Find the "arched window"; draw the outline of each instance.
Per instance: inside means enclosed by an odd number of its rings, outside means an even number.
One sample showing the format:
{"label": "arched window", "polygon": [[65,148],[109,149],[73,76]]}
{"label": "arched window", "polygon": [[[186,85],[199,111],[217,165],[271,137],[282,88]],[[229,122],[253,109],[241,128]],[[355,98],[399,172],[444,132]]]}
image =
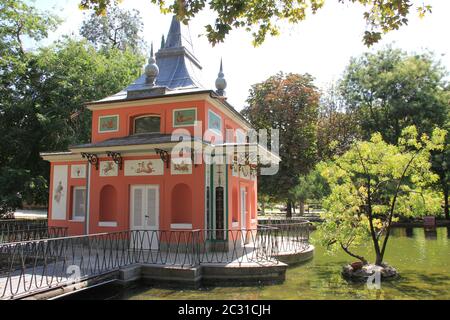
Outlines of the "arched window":
{"label": "arched window", "polygon": [[172,223],[179,224],[192,224],[192,193],[190,187],[184,183],[180,183],[175,186],[172,191],[171,205],[172,209]]}
{"label": "arched window", "polygon": [[150,133],[160,133],[160,116],[156,115],[148,115],[144,116],[138,117],[134,119],[134,127],[133,125],[134,130],[133,133],[135,134]]}
{"label": "arched window", "polygon": [[109,185],[105,185],[101,190],[100,195],[100,208],[99,221],[104,222],[111,222],[116,221],[117,215],[117,197],[116,190],[113,186]]}

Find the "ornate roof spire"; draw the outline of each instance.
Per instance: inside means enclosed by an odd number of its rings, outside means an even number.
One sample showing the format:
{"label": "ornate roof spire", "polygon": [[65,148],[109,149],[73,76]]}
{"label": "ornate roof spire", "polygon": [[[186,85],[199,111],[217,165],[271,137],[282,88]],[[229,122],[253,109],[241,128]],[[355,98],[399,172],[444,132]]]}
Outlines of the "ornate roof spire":
{"label": "ornate roof spire", "polygon": [[156,62],[153,49],[153,43],[152,41],[151,46],[150,58],[149,58],[147,66],[145,67],[146,83],[152,86],[155,85],[155,81],[159,73],[159,69],[156,63]]}
{"label": "ornate roof spire", "polygon": [[161,40],[161,42],[160,49],[164,48],[165,44],[165,37],[163,33]]}
{"label": "ornate roof spire", "polygon": [[215,82],[215,85],[217,89],[217,93],[221,96],[225,96],[225,90],[227,86],[227,83],[224,77],[223,68],[222,59],[221,57],[220,67],[219,74],[218,72],[218,77]]}

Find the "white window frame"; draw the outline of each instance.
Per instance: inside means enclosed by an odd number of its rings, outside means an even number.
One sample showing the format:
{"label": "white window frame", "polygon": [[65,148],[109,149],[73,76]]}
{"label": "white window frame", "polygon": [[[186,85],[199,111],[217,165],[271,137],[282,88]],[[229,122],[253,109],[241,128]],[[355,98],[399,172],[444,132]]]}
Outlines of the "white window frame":
{"label": "white window frame", "polygon": [[[120,119],[118,114],[114,115],[109,115],[99,116],[98,119],[98,133],[102,134],[103,133],[118,132],[120,127]],[[116,117],[117,119],[117,129],[113,130],[101,130],[100,123],[101,125],[101,121],[99,121],[103,118],[109,118],[111,117]]]}
{"label": "white window frame", "polygon": [[[77,187],[73,187],[72,194],[72,221],[85,221],[86,213],[85,211],[84,216],[77,216],[76,213],[76,201],[75,197],[77,189],[78,190],[84,190],[85,194],[85,202],[86,200],[86,187],[84,186],[75,186]],[[86,209],[85,210],[86,212]]]}

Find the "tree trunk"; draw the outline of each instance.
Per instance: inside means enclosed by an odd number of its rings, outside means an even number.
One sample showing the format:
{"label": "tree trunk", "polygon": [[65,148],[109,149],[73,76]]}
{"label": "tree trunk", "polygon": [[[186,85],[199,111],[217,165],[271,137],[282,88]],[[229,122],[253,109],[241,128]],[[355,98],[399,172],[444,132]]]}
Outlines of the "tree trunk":
{"label": "tree trunk", "polygon": [[360,256],[352,252],[346,247],[341,243],[340,245],[343,250],[349,255],[360,260],[364,265],[368,264],[367,260],[362,256]]}
{"label": "tree trunk", "polygon": [[305,212],[305,205],[303,201],[300,201],[299,205],[300,211],[300,215],[303,216],[304,216]]}
{"label": "tree trunk", "polygon": [[286,219],[287,218],[292,218],[292,204],[289,200],[287,203]]}
{"label": "tree trunk", "polygon": [[261,205],[262,215],[265,215],[265,201],[261,201]]}

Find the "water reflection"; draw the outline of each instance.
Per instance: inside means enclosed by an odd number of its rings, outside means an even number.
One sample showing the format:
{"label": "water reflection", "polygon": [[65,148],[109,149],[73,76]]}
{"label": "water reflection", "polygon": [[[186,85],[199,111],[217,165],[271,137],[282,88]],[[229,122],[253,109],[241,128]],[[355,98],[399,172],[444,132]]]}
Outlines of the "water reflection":
{"label": "water reflection", "polygon": [[424,228],[424,230],[425,238],[431,240],[436,240],[437,238],[437,232],[436,228]]}
{"label": "water reflection", "polygon": [[406,237],[411,238],[415,237],[414,236],[413,228],[412,227],[408,227],[406,228],[405,229],[405,233]]}
{"label": "water reflection", "polygon": [[[285,282],[277,285],[240,287],[212,287],[195,290],[189,289],[177,290],[155,287],[139,283],[125,289],[121,287],[113,288],[109,287],[86,290],[84,294],[79,293],[69,298],[74,299],[136,299],[140,300],[161,299],[178,299],[185,300],[208,299],[422,299],[450,299],[450,276],[449,272],[450,258],[450,226],[435,229],[428,232],[423,227],[406,230],[401,228],[392,229],[392,236],[387,248],[385,261],[396,268],[400,273],[399,280],[383,283],[380,290],[369,290],[365,284],[348,284],[340,275],[343,265],[354,260],[340,250],[332,255],[321,245],[317,243],[313,260],[301,265],[288,268]],[[361,248],[359,253],[373,261],[374,255],[372,246],[368,245]],[[313,232],[311,236],[313,239],[319,235]]]}

